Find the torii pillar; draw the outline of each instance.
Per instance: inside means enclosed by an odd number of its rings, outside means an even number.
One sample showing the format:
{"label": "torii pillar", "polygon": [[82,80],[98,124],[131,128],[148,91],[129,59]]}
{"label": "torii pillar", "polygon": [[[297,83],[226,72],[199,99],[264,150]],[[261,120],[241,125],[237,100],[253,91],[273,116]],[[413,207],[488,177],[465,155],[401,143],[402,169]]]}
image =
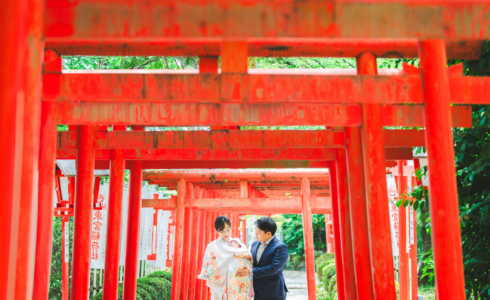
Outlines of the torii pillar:
{"label": "torii pillar", "polygon": [[430,190],[430,208],[435,269],[437,274],[436,283],[436,292],[439,299],[466,299],[465,290],[458,203],[455,166],[454,145],[452,135],[452,124],[450,106],[451,99],[447,66],[446,45],[443,40],[428,40],[419,42],[420,63],[425,103],[425,129],[428,160]]}
{"label": "torii pillar", "polygon": [[[107,235],[104,277],[103,300],[116,300],[118,297],[119,273],[120,247],[121,233],[122,205],[124,189],[124,179],[125,169],[124,150],[116,149],[111,150],[110,171],[109,203],[108,212]],[[126,126],[116,125],[112,128],[116,131],[126,131]]]}
{"label": "torii pillar", "polygon": [[90,260],[91,228],[93,201],[93,196],[95,157],[95,125],[86,125],[78,127],[78,141],[77,162],[76,191],[74,215],[74,230],[73,251],[72,274],[71,295],[70,299],[77,300],[87,300],[89,291],[88,289],[90,272]]}
{"label": "torii pillar", "polygon": [[52,239],[53,221],[53,183],[55,179],[56,146],[57,134],[57,126],[56,122],[57,110],[57,102],[53,100],[56,97],[59,90],[62,67],[62,60],[60,55],[48,49],[45,54],[43,76],[43,99],[41,110],[40,140],[41,144],[39,151],[39,175],[38,208],[36,247],[33,295],[33,299],[48,300],[51,260]]}
{"label": "torii pillar", "polygon": [[[396,295],[394,273],[391,244],[386,178],[384,144],[381,117],[381,104],[361,104],[362,135],[363,155],[365,182],[366,201],[367,205],[371,260],[373,286],[374,290],[374,299],[379,300],[396,300]],[[366,52],[357,57],[357,66],[359,74],[364,74],[377,75],[377,70],[376,57],[371,53]]]}
{"label": "torii pillar", "polygon": [[[142,179],[142,162],[139,160],[132,160],[130,167],[130,179],[128,211],[127,231],[126,254],[124,274],[123,300],[132,300],[136,298],[136,288],[137,280],[138,262],[140,214],[142,205],[141,193]],[[143,126],[133,126],[133,130],[144,130]]]}

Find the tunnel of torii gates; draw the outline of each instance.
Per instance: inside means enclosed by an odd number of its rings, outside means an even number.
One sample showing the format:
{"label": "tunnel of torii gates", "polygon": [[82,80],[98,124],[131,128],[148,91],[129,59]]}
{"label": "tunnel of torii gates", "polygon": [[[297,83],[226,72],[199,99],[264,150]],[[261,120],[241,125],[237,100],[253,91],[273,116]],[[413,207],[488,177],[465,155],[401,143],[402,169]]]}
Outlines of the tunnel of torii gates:
{"label": "tunnel of torii gates", "polygon": [[[117,239],[123,178],[125,163],[131,169],[128,237],[123,299],[135,299],[138,229],[138,216],[142,202],[139,192],[142,179],[170,181],[157,173],[144,173],[143,169],[227,168],[228,180],[240,180],[241,194],[218,199],[211,187],[205,197],[190,185],[192,174],[177,171],[171,179],[177,184],[177,199],[166,204],[176,208],[176,239],[171,298],[178,299],[183,290],[203,299],[207,298],[180,280],[188,270],[183,237],[193,214],[202,222],[216,212],[243,213],[292,212],[303,213],[310,299],[314,299],[311,213],[326,213],[321,192],[330,192],[336,240],[340,244],[336,262],[343,267],[338,289],[342,299],[396,299],[385,179],[387,160],[407,160],[412,146],[425,146],[428,154],[430,206],[437,293],[440,299],[465,299],[465,293],[452,134],[451,127],[471,127],[471,108],[463,105],[490,104],[490,78],[463,76],[462,66],[447,68],[447,59],[478,59],[483,40],[490,40],[490,2],[481,0],[369,1],[286,0],[282,1],[243,0],[157,0],[153,1],[121,0],[8,0],[2,2],[0,38],[0,166],[0,189],[2,193],[0,212],[0,299],[48,299],[53,213],[53,191],[56,156],[77,158],[77,170],[75,196],[71,299],[88,299],[90,222],[93,205],[94,168],[110,168],[109,235],[117,233],[110,241]],[[186,70],[62,71],[61,55],[199,56],[199,72]],[[248,57],[357,57],[357,70],[248,70]],[[264,191],[242,198],[251,178],[241,178],[242,168],[286,169],[299,187],[295,196],[286,199]],[[376,70],[376,57],[420,58],[420,69],[405,65],[402,70]],[[319,125],[328,127],[323,131],[241,131],[238,126]],[[196,126],[212,126],[211,132],[138,132],[145,126]],[[116,299],[115,261],[107,260],[104,299]],[[294,174],[298,168],[328,168],[330,184],[317,184],[311,174]],[[77,132],[57,134],[57,123],[78,126]],[[424,127],[421,131],[398,130],[384,131],[383,126]],[[273,179],[272,187],[282,187],[279,179]],[[126,126],[133,126],[133,132],[123,132]],[[112,124],[114,132],[102,130]],[[313,197],[317,186],[324,188]],[[109,245],[108,252],[119,248]]]}

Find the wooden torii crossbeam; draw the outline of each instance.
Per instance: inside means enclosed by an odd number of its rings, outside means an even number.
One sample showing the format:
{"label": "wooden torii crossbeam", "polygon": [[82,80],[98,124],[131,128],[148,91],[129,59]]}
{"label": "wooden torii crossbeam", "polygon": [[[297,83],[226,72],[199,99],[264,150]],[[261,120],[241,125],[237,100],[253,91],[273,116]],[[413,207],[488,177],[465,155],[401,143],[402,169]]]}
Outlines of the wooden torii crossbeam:
{"label": "wooden torii crossbeam", "polygon": [[[0,189],[4,196],[0,204],[0,298],[48,299],[53,203],[54,166],[57,153],[74,159],[74,149],[57,150],[56,124],[78,125],[76,149],[77,169],[74,247],[71,298],[87,299],[89,274],[89,249],[93,175],[95,167],[108,168],[110,158],[111,188],[108,234],[112,236],[108,248],[103,297],[117,299],[121,194],[126,160],[132,173],[124,286],[124,299],[135,299],[138,250],[138,223],[141,204],[140,191],[144,168],[243,168],[328,167],[335,240],[339,299],[396,299],[387,216],[385,172],[386,156],[383,126],[423,127],[429,163],[431,219],[438,297],[442,299],[464,299],[465,295],[451,126],[468,126],[469,109],[449,104],[489,104],[489,77],[464,77],[447,68],[447,59],[477,59],[481,50],[481,40],[490,39],[489,1],[456,0],[357,1],[289,0],[279,1],[243,0],[159,0],[143,2],[136,0],[37,0],[21,1],[7,0],[6,9],[0,10],[0,18],[8,25],[1,28],[0,75]],[[314,161],[295,156],[295,160],[286,160],[287,150],[276,160],[234,160],[232,154],[225,160],[216,159],[218,149],[210,149],[208,161],[190,152],[192,159],[184,160],[155,155],[144,160],[130,151],[140,149],[159,152],[160,148],[96,148],[96,125],[114,125],[120,131],[131,125],[152,126],[173,126],[316,125],[340,127],[344,134],[344,146],[332,149],[320,147],[327,159]],[[160,72],[62,72],[61,55],[199,55],[199,74]],[[190,299],[208,299],[204,286],[187,284],[189,276],[182,263],[197,262],[205,244],[211,240],[213,212],[198,212],[197,222],[207,229],[206,237],[189,242],[201,250],[193,252],[182,246],[182,236],[191,228],[183,223],[192,218],[193,207],[185,208],[185,194],[201,195],[181,178],[178,184],[176,236],[172,300],[188,290]],[[248,71],[248,56],[322,56],[356,57],[356,74],[293,73]],[[376,67],[376,57],[419,57],[422,71],[410,67],[384,76]],[[303,219],[309,291],[308,299],[316,300],[311,219],[306,212]],[[311,211],[310,194],[312,190],[306,177],[301,179],[302,212]],[[190,149],[172,148],[180,155]],[[218,55],[221,59],[221,73],[218,69]],[[40,56],[46,49],[44,63]],[[31,218],[38,210],[38,219]]]}

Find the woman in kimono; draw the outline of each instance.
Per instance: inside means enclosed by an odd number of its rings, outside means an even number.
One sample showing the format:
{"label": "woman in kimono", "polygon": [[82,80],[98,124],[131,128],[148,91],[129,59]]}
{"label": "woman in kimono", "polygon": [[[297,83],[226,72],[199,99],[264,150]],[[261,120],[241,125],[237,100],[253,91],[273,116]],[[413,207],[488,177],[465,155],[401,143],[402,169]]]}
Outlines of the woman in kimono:
{"label": "woman in kimono", "polygon": [[202,270],[198,278],[206,281],[207,286],[211,289],[212,296],[211,300],[250,300],[253,296],[252,280],[251,277],[240,277],[236,276],[237,270],[247,266],[252,268],[252,257],[248,249],[239,238],[231,238],[231,221],[225,216],[219,216],[215,221],[215,228],[219,236],[217,239],[208,244],[203,260]]}

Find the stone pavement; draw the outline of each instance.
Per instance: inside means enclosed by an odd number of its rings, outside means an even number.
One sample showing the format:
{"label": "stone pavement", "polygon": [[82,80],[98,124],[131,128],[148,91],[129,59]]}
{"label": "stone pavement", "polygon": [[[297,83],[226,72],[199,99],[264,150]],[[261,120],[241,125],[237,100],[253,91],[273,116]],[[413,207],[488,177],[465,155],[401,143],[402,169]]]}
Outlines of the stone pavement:
{"label": "stone pavement", "polygon": [[[307,285],[306,272],[302,271],[284,270],[284,275],[286,283],[287,289],[288,287],[289,292],[287,296],[287,300],[308,300],[308,290]],[[317,277],[316,278],[317,285],[320,283]]]}

